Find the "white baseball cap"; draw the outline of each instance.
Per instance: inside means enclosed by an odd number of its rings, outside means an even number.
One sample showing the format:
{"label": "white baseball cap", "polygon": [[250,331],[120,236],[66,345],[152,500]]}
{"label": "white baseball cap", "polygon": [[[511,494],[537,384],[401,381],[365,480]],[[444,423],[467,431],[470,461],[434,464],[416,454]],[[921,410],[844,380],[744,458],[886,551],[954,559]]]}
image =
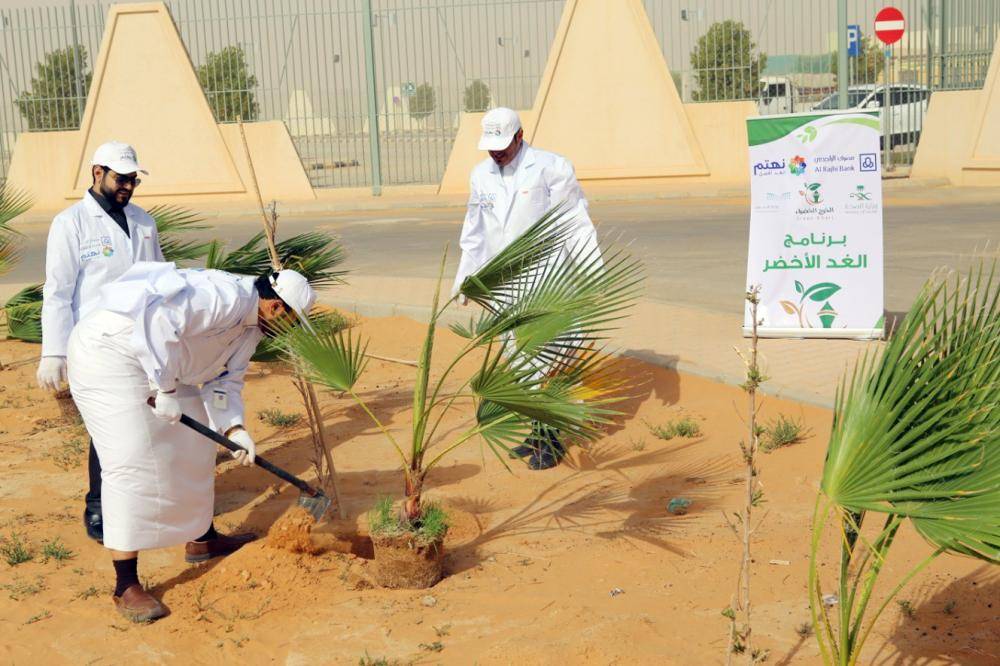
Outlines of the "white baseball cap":
{"label": "white baseball cap", "polygon": [[131,145],[116,141],[110,141],[99,146],[95,152],[92,161],[91,165],[105,166],[122,175],[139,172],[149,175],[138,163],[136,151]]}
{"label": "white baseball cap", "polygon": [[477,146],[481,150],[494,151],[503,150],[509,146],[518,130],[521,129],[521,122],[518,115],[514,110],[503,107],[497,107],[486,113],[482,120],[482,135]]}
{"label": "white baseball cap", "polygon": [[272,273],[269,278],[270,284],[283,302],[293,310],[304,327],[312,331],[308,316],[316,301],[316,294],[304,276],[296,271],[288,269],[279,271],[276,275]]}

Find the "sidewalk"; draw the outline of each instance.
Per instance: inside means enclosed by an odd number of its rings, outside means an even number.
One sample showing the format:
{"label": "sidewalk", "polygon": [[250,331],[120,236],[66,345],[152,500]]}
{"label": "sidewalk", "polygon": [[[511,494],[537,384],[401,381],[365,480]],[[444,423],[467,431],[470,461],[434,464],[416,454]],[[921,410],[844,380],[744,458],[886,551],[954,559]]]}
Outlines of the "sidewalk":
{"label": "sidewalk", "polygon": [[[640,302],[626,323],[621,335],[613,344],[622,353],[662,366],[732,384],[744,382],[744,365],[736,350],[745,351],[749,341],[742,337],[740,317],[687,307],[644,300]],[[877,347],[881,343],[838,340],[768,340],[760,340],[762,364],[769,379],[762,388],[767,395],[787,398],[832,409],[837,386],[843,374],[866,349]],[[351,275],[347,286],[336,288],[321,298],[324,303],[366,317],[406,316],[424,322],[429,319],[429,306],[435,286],[434,279]],[[442,317],[442,325],[466,321],[475,314],[476,309],[454,306]],[[444,292],[451,287],[449,283],[441,285]]]}

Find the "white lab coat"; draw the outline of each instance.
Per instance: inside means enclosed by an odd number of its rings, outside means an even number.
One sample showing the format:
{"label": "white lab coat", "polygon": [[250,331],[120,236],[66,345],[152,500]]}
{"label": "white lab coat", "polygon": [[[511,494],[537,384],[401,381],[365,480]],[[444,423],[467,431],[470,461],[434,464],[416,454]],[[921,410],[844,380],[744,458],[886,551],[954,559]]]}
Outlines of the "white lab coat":
{"label": "white lab coat", "polygon": [[170,425],[156,418],[145,401],[156,389],[177,390],[183,412],[221,431],[244,422],[241,392],[248,363],[262,335],[257,325],[257,297],[252,278],[215,271],[177,269],[173,264],[141,262],[132,267],[116,282],[104,287],[98,308],[75,328],[69,341],[69,384],[102,463],[102,498],[105,546],[118,550],[130,551],[177,545],[205,533],[212,518],[215,446],[208,440],[181,424]]}
{"label": "white lab coat", "polygon": [[560,204],[565,205],[564,224],[571,225],[572,232],[560,256],[562,260],[577,251],[589,253],[597,251],[596,231],[587,211],[588,206],[571,163],[561,155],[534,148],[525,142],[515,159],[513,177],[508,190],[501,175],[500,169],[490,157],[475,166],[470,177],[470,196],[460,239],[462,253],[452,292],[456,294],[465,278],[477,271],[551,209]]}
{"label": "white lab coat", "polygon": [[66,356],[69,337],[74,325],[95,308],[102,287],[118,278],[137,261],[163,261],[155,220],[141,208],[131,203],[123,209],[131,232],[129,238],[91,195],[86,193],[81,200],[55,217],[50,228],[46,250],[46,278],[43,291],[42,324],[43,337],[42,356]]}

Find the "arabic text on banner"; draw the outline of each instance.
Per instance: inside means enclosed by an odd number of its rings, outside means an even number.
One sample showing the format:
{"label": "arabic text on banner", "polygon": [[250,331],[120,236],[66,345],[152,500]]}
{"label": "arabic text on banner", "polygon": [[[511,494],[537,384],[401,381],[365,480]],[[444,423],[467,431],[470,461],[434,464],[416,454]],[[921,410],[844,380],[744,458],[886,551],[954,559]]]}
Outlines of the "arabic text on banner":
{"label": "arabic text on banner", "polygon": [[[883,326],[883,250],[879,112],[875,111],[795,114],[748,119],[751,192],[751,209],[747,285],[760,285],[759,329],[763,335],[798,337],[881,337]],[[744,328],[749,329],[752,323],[747,309]]]}

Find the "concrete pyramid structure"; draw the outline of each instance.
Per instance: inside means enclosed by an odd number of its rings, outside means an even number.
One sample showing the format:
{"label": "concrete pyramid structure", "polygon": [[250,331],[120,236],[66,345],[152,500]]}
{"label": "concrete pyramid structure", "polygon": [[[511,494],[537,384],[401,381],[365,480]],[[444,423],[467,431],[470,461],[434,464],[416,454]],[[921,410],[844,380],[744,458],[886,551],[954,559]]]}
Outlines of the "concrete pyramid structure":
{"label": "concrete pyramid structure", "polygon": [[641,0],[568,0],[533,107],[534,123],[526,128],[526,138],[533,143],[571,158],[580,179],[704,176],[709,172]]}
{"label": "concrete pyramid structure", "polygon": [[90,157],[98,145],[110,139],[128,142],[135,146],[141,162],[151,174],[143,180],[142,195],[207,194],[242,193],[246,189],[219,127],[216,123],[186,50],[169,13],[162,3],[151,3],[114,5],[110,10],[81,125],[79,149],[72,181],[65,186],[77,195],[91,185]]}

